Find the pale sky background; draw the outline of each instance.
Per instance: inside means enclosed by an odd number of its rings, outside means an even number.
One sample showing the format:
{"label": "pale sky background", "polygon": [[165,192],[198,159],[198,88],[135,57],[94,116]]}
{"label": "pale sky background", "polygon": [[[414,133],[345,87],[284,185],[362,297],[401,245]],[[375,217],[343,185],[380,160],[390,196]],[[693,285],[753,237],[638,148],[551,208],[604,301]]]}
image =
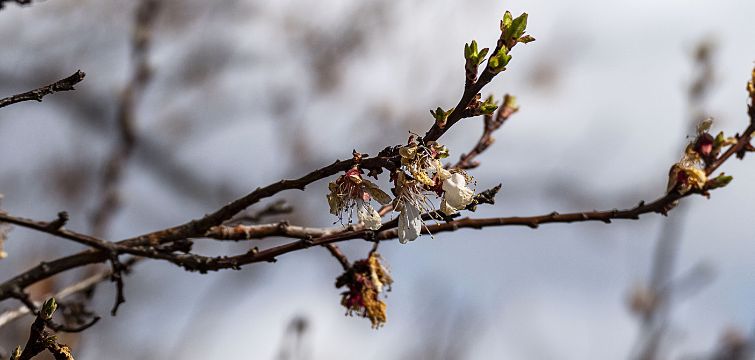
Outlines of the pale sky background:
{"label": "pale sky background", "polygon": [[[124,205],[110,231],[113,240],[173,225],[203,214],[255,188],[350,156],[352,148],[372,154],[385,146],[404,142],[409,131],[424,132],[432,120],[427,110],[455,105],[463,89],[463,45],[473,39],[493,48],[503,11],[530,13],[528,30],[538,41],[515,47],[511,64],[483,93],[516,94],[522,109],[498,132],[496,144],[481,157],[482,167],[471,172],[480,190],[504,183],[496,205],[481,208],[475,216],[503,216],[630,207],[663,195],[668,167],[680,157],[689,119],[686,88],[694,76],[691,55],[701,38],[715,41],[715,82],[704,108],[716,118],[715,131],[740,132],[747,124],[745,85],[755,60],[755,1],[604,1],[390,1],[355,12],[359,1],[200,1],[170,2],[157,22],[152,60],[156,76],[139,108],[138,132],[172,161],[194,173],[216,191],[188,196],[170,185],[143,158],[132,161],[123,185]],[[314,248],[284,256],[276,263],[205,275],[186,273],[167,263],[140,264],[126,279],[126,301],[116,318],[108,316],[113,290],[110,284],[99,286],[94,307],[104,318],[82,336],[77,359],[275,359],[290,321],[300,315],[310,324],[304,342],[307,359],[375,359],[418,358],[426,344],[459,341],[466,359],[627,359],[637,335],[637,323],[625,306],[628,290],[647,278],[652,251],[664,218],[647,214],[639,221],[581,224],[462,231],[421,238],[405,246],[393,241],[380,246],[396,281],[387,299],[389,320],[384,328],[373,330],[366,319],[346,317],[334,281],[342,270],[324,249]],[[97,183],[87,181],[79,206],[55,192],[48,171],[84,163],[94,164],[68,176],[92,175],[109,152],[116,95],[126,81],[132,2],[55,0],[39,1],[24,9],[10,4],[0,12],[0,97],[27,90],[82,69],[88,75],[75,92],[53,95],[41,103],[16,104],[0,111],[0,188],[4,210],[43,220],[64,209],[71,213],[70,229],[86,231]],[[690,198],[679,259],[679,273],[703,261],[716,269],[714,283],[677,305],[672,316],[672,358],[712,350],[723,330],[733,325],[748,333],[755,322],[755,237],[752,230],[755,213],[755,159],[730,160],[723,169],[735,181],[708,199]],[[329,92],[318,88],[305,47],[321,48],[306,36],[319,31],[336,43],[356,33],[355,26],[367,35],[337,69],[341,79]],[[0,263],[2,280],[30,266],[28,255],[36,252],[37,261],[69,254],[80,247],[16,228],[5,246],[12,257]],[[306,225],[331,226],[325,198],[327,180],[307,188],[307,193],[281,193],[296,208],[295,221]],[[474,144],[480,134],[480,119],[464,120],[443,138],[455,158]],[[358,241],[343,246],[352,260],[365,256],[371,245]],[[196,247],[208,253],[244,252],[250,244]],[[71,110],[67,103],[80,95],[97,100],[90,108]],[[83,114],[107,114],[101,123],[81,121]],[[308,140],[303,150],[290,144],[296,138]],[[547,82],[534,81],[542,71],[552,75]]]}

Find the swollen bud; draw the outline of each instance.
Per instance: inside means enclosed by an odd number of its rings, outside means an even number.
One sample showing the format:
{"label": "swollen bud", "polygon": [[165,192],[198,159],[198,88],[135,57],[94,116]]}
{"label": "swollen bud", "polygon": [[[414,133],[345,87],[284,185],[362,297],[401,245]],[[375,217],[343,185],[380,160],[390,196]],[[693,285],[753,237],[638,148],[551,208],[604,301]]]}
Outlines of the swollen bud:
{"label": "swollen bud", "polygon": [[57,304],[54,298],[50,298],[42,305],[42,309],[40,315],[43,320],[50,320],[52,317],[57,308]]}
{"label": "swollen bud", "polygon": [[430,110],[430,112],[439,128],[443,129],[445,127],[447,120],[448,116],[453,110],[453,109],[446,111],[439,107],[435,110]]}
{"label": "swollen bud", "polygon": [[479,108],[481,113],[487,115],[491,115],[498,107],[498,106],[495,101],[493,96],[491,94],[485,101],[480,104],[480,108]]}
{"label": "swollen bud", "polygon": [[490,70],[497,74],[505,69],[505,67],[510,61],[512,56],[508,54],[509,50],[508,48],[504,46],[495,54],[490,57],[488,63]]}
{"label": "swollen bud", "polygon": [[527,43],[535,41],[536,39],[530,35],[524,35],[517,40],[517,42],[522,43]]}
{"label": "swollen bud", "polygon": [[717,188],[724,187],[730,183],[733,179],[733,177],[731,176],[726,175],[722,172],[720,175],[714,178],[709,180],[708,183],[709,189],[713,189]]}
{"label": "swollen bud", "polygon": [[505,33],[507,29],[511,27],[513,20],[512,14],[508,11],[506,11],[502,20],[500,24],[500,30]]}

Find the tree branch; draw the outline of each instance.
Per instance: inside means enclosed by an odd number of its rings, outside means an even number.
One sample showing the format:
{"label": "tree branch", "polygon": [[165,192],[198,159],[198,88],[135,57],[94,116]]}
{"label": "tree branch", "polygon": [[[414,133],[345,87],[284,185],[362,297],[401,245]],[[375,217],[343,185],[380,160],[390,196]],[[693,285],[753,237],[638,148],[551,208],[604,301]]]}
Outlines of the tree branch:
{"label": "tree branch", "polygon": [[4,7],[6,2],[13,2],[19,5],[20,6],[25,6],[31,4],[32,0],[0,0],[0,9],[1,11]]}
{"label": "tree branch", "polygon": [[514,104],[515,98],[507,93],[503,98],[503,103],[496,112],[495,116],[491,115],[484,115],[483,120],[484,124],[483,133],[475,146],[467,154],[462,154],[458,162],[449,168],[468,169],[472,169],[479,166],[479,162],[474,160],[479,155],[492,145],[494,141],[492,134],[497,130],[515,113],[520,109]]}
{"label": "tree branch", "polygon": [[102,239],[68,230],[62,227],[65,223],[65,219],[67,219],[67,214],[64,212],[59,213],[57,219],[50,222],[37,221],[25,218],[13,216],[4,211],[0,211],[0,222],[4,222],[27,228],[70,240],[97,249],[110,251],[117,247],[117,245]]}
{"label": "tree branch", "polygon": [[[297,188],[302,190],[307,184],[351,168],[353,160],[339,161],[294,180],[283,180],[256,190],[205,217],[179,226],[116,242],[116,252],[125,253],[170,261],[189,270],[206,271],[234,268],[247,264],[266,261],[274,261],[277,256],[310,247],[359,238],[371,241],[397,238],[396,220],[386,223],[377,231],[361,229],[325,234],[323,228],[308,232],[302,228],[291,228],[277,224],[260,225],[247,228],[237,228],[250,233],[258,232],[267,236],[284,235],[288,232],[302,236],[301,240],[260,251],[255,248],[242,255],[217,258],[186,254],[171,254],[144,247],[154,246],[192,237],[204,237],[213,226],[217,226],[249,205],[284,190]],[[452,231],[464,228],[480,228],[494,226],[528,226],[536,229],[540,224],[597,221],[608,223],[615,219],[638,219],[640,215],[650,213],[665,213],[671,209],[676,201],[692,194],[707,194],[707,190],[689,192],[682,195],[676,192],[672,192],[648,204],[642,202],[632,209],[569,213],[565,214],[553,213],[537,216],[472,219],[468,218],[427,226],[422,233],[436,233]],[[0,301],[12,297],[12,290],[28,286],[40,280],[75,267],[109,260],[109,254],[101,251],[88,251],[41,264],[11,279],[0,285]],[[750,110],[751,121],[738,142],[732,145],[718,158],[712,162],[705,171],[709,175],[734,154],[748,146],[747,141],[755,129],[755,111]],[[380,156],[363,160],[359,165],[367,169],[395,168],[397,159],[393,157]],[[209,231],[211,235],[222,234],[221,228]]]}
{"label": "tree branch", "polygon": [[57,92],[75,90],[74,85],[82,81],[85,77],[85,73],[79,70],[76,73],[66,78],[46,86],[27,92],[0,99],[0,108],[13,104],[25,101],[32,101],[30,100],[42,101],[44,96]]}
{"label": "tree branch", "polygon": [[[124,245],[155,245],[181,239],[193,237],[202,237],[211,227],[219,225],[228,220],[244,209],[266,198],[273,196],[282,191],[295,189],[304,190],[307,185],[322,179],[350,169],[355,163],[354,159],[340,161],[339,160],[328,166],[323,167],[297,179],[291,180],[282,180],[267,186],[257,189],[243,197],[236,200],[216,211],[202,218],[193,220],[181,225],[131,238],[124,241]],[[359,164],[361,168],[379,170],[385,169],[392,170],[398,167],[399,158],[391,153],[391,155],[362,159]]]}

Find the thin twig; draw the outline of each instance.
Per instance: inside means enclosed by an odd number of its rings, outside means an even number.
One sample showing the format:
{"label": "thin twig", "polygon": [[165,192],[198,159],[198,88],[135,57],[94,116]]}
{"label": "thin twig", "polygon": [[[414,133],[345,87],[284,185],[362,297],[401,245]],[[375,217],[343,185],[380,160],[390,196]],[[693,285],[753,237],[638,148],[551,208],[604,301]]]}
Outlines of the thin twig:
{"label": "thin twig", "polygon": [[486,114],[483,118],[484,125],[482,134],[476,145],[468,153],[462,154],[458,162],[449,167],[463,169],[472,169],[479,166],[479,162],[474,160],[479,155],[494,143],[493,133],[497,130],[515,113],[520,109],[513,104],[514,99],[510,94],[505,94],[502,104],[496,112],[495,116]]}
{"label": "thin twig", "polygon": [[246,211],[241,213],[229,220],[223,223],[224,226],[238,225],[246,223],[259,224],[262,219],[275,216],[289,214],[293,212],[294,208],[284,200],[282,199],[272,203],[261,209],[256,211]]}
{"label": "thin twig", "polygon": [[13,104],[25,101],[32,101],[30,100],[42,101],[44,96],[57,92],[75,90],[74,85],[82,81],[85,77],[85,73],[79,70],[75,73],[68,77],[37,89],[23,93],[0,99],[0,108]]}
{"label": "thin twig", "polygon": [[31,327],[29,338],[22,351],[18,351],[13,357],[18,360],[29,360],[33,358],[43,351],[48,350],[53,356],[55,360],[74,360],[69,347],[58,342],[56,336],[48,332],[46,327],[50,327],[51,318],[57,307],[54,299],[50,299],[42,305],[42,309],[36,313],[37,316]]}
{"label": "thin twig", "polygon": [[50,234],[58,237],[67,239],[96,249],[105,250],[111,250],[119,246],[118,245],[96,237],[83,234],[63,228],[62,226],[65,222],[67,215],[61,216],[64,212],[59,213],[57,219],[50,222],[38,221],[26,218],[11,215],[4,211],[0,211],[0,222],[4,222]]}
{"label": "thin twig", "polygon": [[344,253],[340,249],[337,245],[333,244],[325,244],[324,247],[330,252],[332,256],[336,258],[343,268],[344,270],[348,270],[351,266],[350,262]]}
{"label": "thin twig", "polygon": [[[235,256],[209,257],[192,254],[170,254],[145,252],[144,256],[168,261],[192,271],[204,272],[225,269],[237,269],[244,265],[261,262],[274,262],[278,256],[314,246],[323,245],[354,239],[363,239],[371,241],[391,240],[399,237],[394,220],[376,231],[364,229],[340,232],[311,239],[304,239],[260,251],[255,249],[244,254]],[[501,226],[525,226],[536,228],[543,224],[554,223],[566,223],[592,221],[600,221],[606,223],[619,219],[639,219],[640,215],[651,213],[666,213],[675,201],[692,194],[692,192],[683,195],[673,192],[648,204],[642,202],[634,208],[622,210],[596,211],[561,214],[555,212],[544,215],[528,217],[513,217],[473,219],[467,218],[426,226],[421,232],[435,234],[443,232],[450,232],[466,228],[481,229],[486,227]],[[3,293],[0,292],[0,301]]]}
{"label": "thin twig", "polygon": [[[436,123],[427,131],[423,138],[423,142],[436,141],[460,120],[471,115],[468,108],[476,98],[481,90],[492,81],[495,76],[499,74],[492,69],[490,62],[488,62],[478,79],[474,81],[467,80],[463,93],[457,105],[447,117],[445,124],[442,126]],[[511,49],[518,43],[515,41],[511,44],[506,44],[502,34],[497,43],[495,48],[490,54],[496,54],[504,46]]]}
{"label": "thin twig", "polygon": [[[126,240],[127,245],[153,245],[191,237],[202,237],[210,228],[221,224],[234,216],[244,209],[264,199],[275,195],[283,191],[295,189],[304,190],[306,186],[314,182],[350,169],[355,163],[353,159],[337,161],[330,165],[319,169],[297,179],[291,180],[282,180],[272,184],[255,190],[247,195],[232,202],[218,210],[202,218],[196,219],[181,225],[131,238]],[[380,169],[385,168],[391,170],[397,168],[400,160],[397,155],[391,156],[380,156],[361,160],[360,167],[366,169]]]}
{"label": "thin twig", "polygon": [[[56,323],[50,317],[44,320],[46,326],[55,331],[59,331],[73,333],[81,332],[89,328],[99,321],[100,317],[94,317],[89,322],[76,326],[70,326]],[[28,294],[22,291],[14,291],[11,297],[17,300],[27,307],[30,313],[39,316],[44,307],[43,303],[41,308],[32,300]]]}

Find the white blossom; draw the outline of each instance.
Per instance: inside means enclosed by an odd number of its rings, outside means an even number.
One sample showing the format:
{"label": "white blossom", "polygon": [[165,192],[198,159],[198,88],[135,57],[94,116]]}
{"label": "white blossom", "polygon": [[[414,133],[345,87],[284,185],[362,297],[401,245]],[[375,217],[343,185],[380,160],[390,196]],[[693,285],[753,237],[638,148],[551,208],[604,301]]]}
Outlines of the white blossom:
{"label": "white blossom", "polygon": [[360,222],[364,224],[366,228],[373,230],[378,230],[381,226],[381,218],[379,214],[372,206],[372,205],[366,202],[361,202],[358,206],[357,216]]}
{"label": "white blossom", "polygon": [[371,205],[370,200],[374,199],[381,204],[386,205],[391,202],[391,197],[380,189],[377,185],[363,178],[359,168],[355,167],[341,176],[333,182],[329,183],[329,193],[326,195],[330,209],[330,213],[338,216],[342,223],[345,218],[350,224],[355,209],[358,221],[364,224],[366,228],[376,230],[380,228],[381,224],[381,218],[379,214]]}
{"label": "white blossom", "polygon": [[444,196],[441,205],[441,211],[447,215],[451,215],[464,208],[472,202],[474,197],[474,192],[466,186],[466,178],[461,173],[455,173],[443,181],[442,188],[444,191]]}

